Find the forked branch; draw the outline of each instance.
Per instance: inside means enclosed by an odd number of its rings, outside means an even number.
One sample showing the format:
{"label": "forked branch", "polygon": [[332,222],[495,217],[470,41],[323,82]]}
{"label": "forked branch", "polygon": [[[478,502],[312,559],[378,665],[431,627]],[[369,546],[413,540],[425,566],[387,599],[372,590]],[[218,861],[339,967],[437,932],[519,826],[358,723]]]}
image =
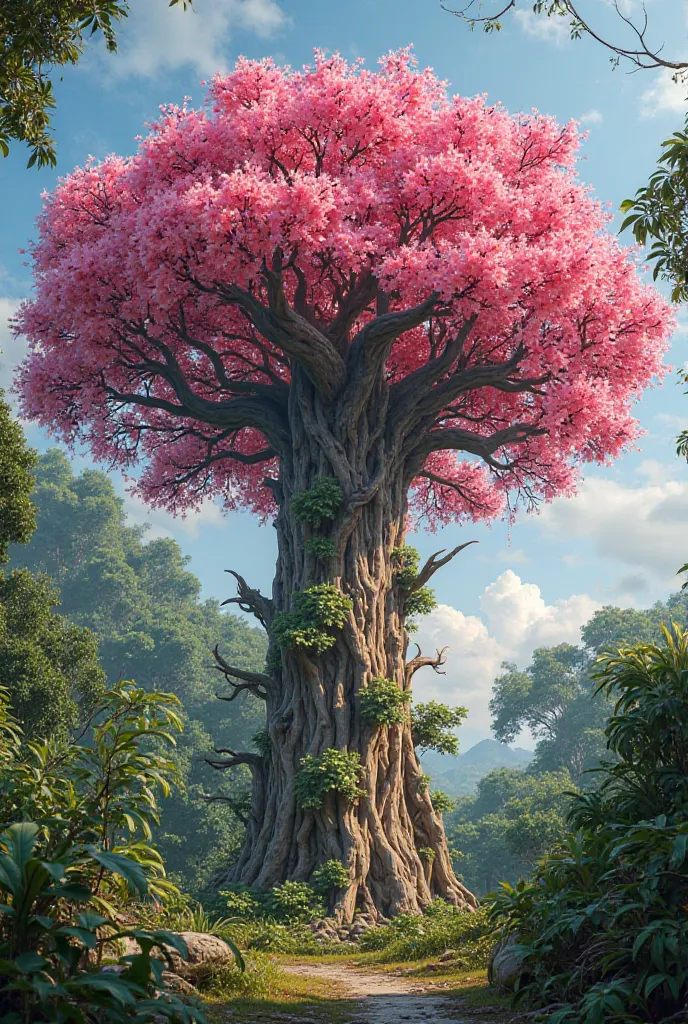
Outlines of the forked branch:
{"label": "forked branch", "polygon": [[253,614],[261,623],[265,630],[268,631],[274,618],[274,606],[272,600],[263,596],[258,590],[249,587],[245,579],[234,570],[224,570],[234,576],[237,581],[238,596],[223,601],[221,606],[232,604],[238,604],[242,611]]}
{"label": "forked branch", "polygon": [[422,568],[409,588],[409,592],[414,592],[418,590],[428,582],[436,572],[450,561],[459,553],[467,547],[478,542],[477,539],[464,543],[454,548],[446,556],[444,553],[446,549],[441,550],[430,557]]}
{"label": "forked branch", "polygon": [[432,667],[435,672],[439,674],[447,674],[441,671],[441,668],[446,662],[445,652],[449,649],[447,645],[436,652],[435,656],[423,656],[421,649],[417,644],[415,644],[418,654],[405,665],[405,674],[406,688],[409,688],[413,675],[420,669],[424,667]]}
{"label": "forked branch", "polygon": [[[234,689],[229,696],[217,695],[218,699],[230,702],[234,700],[242,691],[247,690],[261,699],[266,700],[269,692],[275,690],[276,684],[271,677],[263,673],[253,672],[229,665],[219,653],[219,645],[215,646],[213,653],[217,664],[213,666],[224,675],[227,681]],[[238,683],[233,680],[238,679],[242,681]]]}

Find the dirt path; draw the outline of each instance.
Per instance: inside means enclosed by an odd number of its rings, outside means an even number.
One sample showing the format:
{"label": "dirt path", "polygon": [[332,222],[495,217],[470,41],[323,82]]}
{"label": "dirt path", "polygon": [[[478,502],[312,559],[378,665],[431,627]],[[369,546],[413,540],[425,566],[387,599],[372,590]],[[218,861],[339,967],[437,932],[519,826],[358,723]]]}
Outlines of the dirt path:
{"label": "dirt path", "polygon": [[359,1003],[349,1024],[426,1024],[435,1020],[440,1024],[472,1024],[483,1017],[492,1024],[501,1024],[506,1019],[501,1011],[488,1007],[469,1008],[457,994],[444,994],[428,984],[393,974],[385,974],[346,964],[315,963],[283,964],[282,969],[288,973],[318,979],[321,985],[329,980],[340,996]]}

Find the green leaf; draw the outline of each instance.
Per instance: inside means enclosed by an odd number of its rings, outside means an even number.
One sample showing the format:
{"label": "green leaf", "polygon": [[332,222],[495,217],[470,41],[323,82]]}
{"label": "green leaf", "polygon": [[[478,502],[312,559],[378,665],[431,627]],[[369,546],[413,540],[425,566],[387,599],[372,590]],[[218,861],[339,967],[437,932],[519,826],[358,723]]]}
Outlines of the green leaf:
{"label": "green leaf", "polygon": [[41,970],[47,966],[48,962],[45,958],[34,951],[30,951],[19,955],[14,960],[16,967],[22,974],[26,974]]}
{"label": "green leaf", "polygon": [[117,875],[124,878],[129,884],[141,894],[145,895],[148,890],[148,881],[145,873],[137,863],[124,855],[101,851],[94,847],[87,847],[88,853],[99,863],[108,870]]}

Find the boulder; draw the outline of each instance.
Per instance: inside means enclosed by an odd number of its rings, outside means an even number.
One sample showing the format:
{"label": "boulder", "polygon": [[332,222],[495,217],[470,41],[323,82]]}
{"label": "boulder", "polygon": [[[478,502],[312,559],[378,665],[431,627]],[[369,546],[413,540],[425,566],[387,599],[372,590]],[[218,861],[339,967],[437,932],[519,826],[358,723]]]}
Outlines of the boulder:
{"label": "boulder", "polygon": [[506,989],[513,989],[516,982],[522,972],[522,962],[520,954],[515,949],[518,943],[517,936],[509,935],[499,941],[493,949],[488,968],[488,979],[491,985]]}
{"label": "boulder", "polygon": [[174,972],[183,977],[187,973],[196,973],[190,969],[201,965],[213,965],[222,963],[233,959],[232,951],[225,941],[217,936],[208,933],[190,932],[182,932],[178,935],[187,945],[187,959],[183,960],[176,950],[168,949]]}

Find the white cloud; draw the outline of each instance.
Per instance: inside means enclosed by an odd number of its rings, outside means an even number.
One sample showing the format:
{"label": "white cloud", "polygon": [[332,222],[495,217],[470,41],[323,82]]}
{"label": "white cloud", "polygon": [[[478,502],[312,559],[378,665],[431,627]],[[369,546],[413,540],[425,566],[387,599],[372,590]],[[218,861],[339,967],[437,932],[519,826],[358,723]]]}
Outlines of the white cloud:
{"label": "white cloud", "polygon": [[671,69],[664,68],[657,72],[654,81],[640,96],[640,112],[642,117],[650,118],[662,113],[673,113],[684,114],[688,108],[688,83],[683,81],[673,82]]}
{"label": "white cloud", "polygon": [[550,17],[536,14],[531,10],[521,10],[515,12],[514,16],[519,24],[522,32],[526,35],[539,40],[549,42],[557,46],[562,46],[570,37],[569,23],[567,18],[555,15]]}
{"label": "white cloud", "polygon": [[550,605],[545,602],[537,585],[523,582],[512,570],[507,570],[485,589],[480,600],[482,616],[468,616],[448,605],[441,605],[421,620],[415,638],[426,655],[448,644],[446,675],[437,675],[428,669],[422,670],[415,678],[414,693],[417,700],[434,699],[467,706],[469,710],[468,726],[474,731],[488,736],[490,728],[489,702],[493,683],[504,660],[512,660],[523,666],[527,665],[534,648],[563,642],[576,643],[580,641],[580,629],[600,605],[587,595],[575,595]]}
{"label": "white cloud", "polygon": [[130,525],[148,525],[145,539],[150,540],[162,537],[179,537],[180,533],[193,540],[197,539],[201,530],[211,526],[225,526],[225,521],[221,508],[212,500],[205,501],[198,510],[176,517],[161,509],[149,507],[139,495],[128,493],[122,494],[126,514]]}
{"label": "white cloud", "polygon": [[286,26],[289,21],[276,0],[194,0],[193,7],[184,11],[181,4],[170,8],[168,0],[142,0],[132,6],[132,11],[120,35],[116,59],[99,59],[98,70],[116,78],[134,75],[149,77],[182,67],[190,67],[201,75],[209,75],[227,66],[227,49],[233,33],[239,29],[252,32],[263,38],[270,36]]}
{"label": "white cloud", "polygon": [[591,109],[581,115],[579,119],[581,123],[594,125],[603,123],[604,119],[603,115],[598,109]]}
{"label": "white cloud", "polygon": [[667,479],[668,469],[652,461],[641,464],[640,471],[647,481],[639,486],[623,485],[607,478],[591,477],[583,482],[576,496],[566,499],[557,499],[542,511],[537,521],[549,536],[568,541],[586,538],[598,556],[614,560],[643,573],[655,588],[668,589],[676,586],[675,572],[685,558],[688,515],[688,482]]}
{"label": "white cloud", "polygon": [[[0,297],[0,388],[8,392],[12,384],[16,365],[23,359],[26,352],[26,347],[24,342],[15,339],[10,329],[9,321],[16,313],[21,302],[17,299]],[[7,395],[11,402],[12,396]]]}

